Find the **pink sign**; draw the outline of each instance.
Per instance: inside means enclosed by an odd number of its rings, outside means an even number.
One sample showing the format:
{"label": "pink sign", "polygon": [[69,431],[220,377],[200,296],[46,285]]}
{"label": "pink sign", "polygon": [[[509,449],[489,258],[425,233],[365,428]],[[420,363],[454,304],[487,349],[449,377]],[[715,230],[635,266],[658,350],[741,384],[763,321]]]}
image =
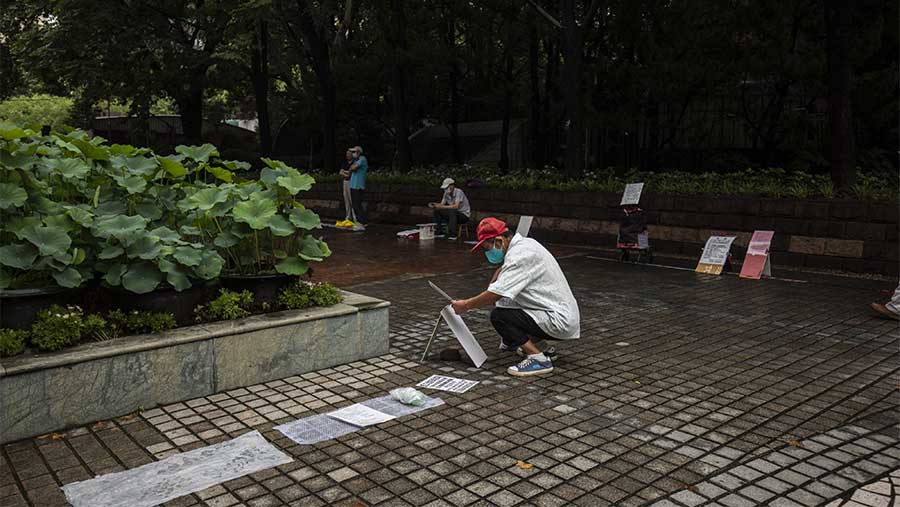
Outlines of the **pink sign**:
{"label": "pink sign", "polygon": [[740,275],[741,278],[760,279],[762,275],[770,276],[769,249],[774,235],[774,231],[755,231],[748,246],[747,254],[744,261]]}

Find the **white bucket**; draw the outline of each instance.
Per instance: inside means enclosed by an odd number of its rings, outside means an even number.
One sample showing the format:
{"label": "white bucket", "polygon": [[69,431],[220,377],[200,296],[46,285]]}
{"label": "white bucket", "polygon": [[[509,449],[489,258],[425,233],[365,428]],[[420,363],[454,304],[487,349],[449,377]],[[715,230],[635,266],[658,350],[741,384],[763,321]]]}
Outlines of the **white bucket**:
{"label": "white bucket", "polygon": [[419,240],[433,240],[435,236],[436,223],[426,223],[424,224],[416,224],[419,229]]}

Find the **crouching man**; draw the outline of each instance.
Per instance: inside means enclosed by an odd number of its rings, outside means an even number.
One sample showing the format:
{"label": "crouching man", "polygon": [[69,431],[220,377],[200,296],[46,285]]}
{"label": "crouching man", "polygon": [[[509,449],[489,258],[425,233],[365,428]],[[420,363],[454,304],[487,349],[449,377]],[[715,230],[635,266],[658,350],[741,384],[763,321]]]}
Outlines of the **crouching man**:
{"label": "crouching man", "polygon": [[508,373],[515,376],[530,376],[550,373],[553,369],[551,358],[538,348],[534,341],[576,339],[580,337],[580,319],[579,308],[566,279],[554,257],[539,243],[533,239],[511,234],[505,223],[494,218],[484,218],[477,227],[478,242],[472,251],[482,248],[490,264],[500,265],[486,291],[469,299],[453,301],[452,306],[458,315],[473,309],[500,303],[491,313],[491,322],[501,338],[500,350],[512,352],[519,350],[526,358],[516,365],[508,368]]}

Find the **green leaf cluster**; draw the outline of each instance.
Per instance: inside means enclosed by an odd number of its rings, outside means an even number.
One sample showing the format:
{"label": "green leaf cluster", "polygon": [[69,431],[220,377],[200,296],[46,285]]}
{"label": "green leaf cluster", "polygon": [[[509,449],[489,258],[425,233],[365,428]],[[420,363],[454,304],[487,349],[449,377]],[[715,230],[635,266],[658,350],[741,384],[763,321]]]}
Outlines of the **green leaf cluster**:
{"label": "green leaf cluster", "polygon": [[25,347],[25,343],[28,337],[28,332],[23,330],[7,329],[0,329],[0,357],[7,357],[16,355],[22,353]]}
{"label": "green leaf cluster", "polygon": [[315,306],[329,306],[343,302],[343,296],[338,288],[328,283],[311,283],[299,280],[281,291],[278,297],[278,301],[279,305],[288,309],[302,309]]}
{"label": "green leaf cluster", "polygon": [[222,320],[231,320],[250,316],[254,301],[254,296],[250,291],[246,291],[237,292],[226,289],[221,289],[218,297],[206,304],[198,305],[194,310],[196,322],[208,322]]}

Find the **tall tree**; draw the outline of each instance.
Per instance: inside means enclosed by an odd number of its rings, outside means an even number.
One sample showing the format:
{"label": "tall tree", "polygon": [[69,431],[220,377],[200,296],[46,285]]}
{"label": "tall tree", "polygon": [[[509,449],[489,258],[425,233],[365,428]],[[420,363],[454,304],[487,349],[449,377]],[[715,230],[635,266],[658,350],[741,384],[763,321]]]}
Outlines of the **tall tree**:
{"label": "tall tree", "polygon": [[587,104],[582,88],[585,33],[593,28],[595,16],[600,7],[600,0],[592,0],[583,17],[580,26],[577,20],[577,0],[560,0],[559,7],[562,30],[563,66],[561,75],[563,96],[565,107],[566,149],[565,172],[575,178],[584,172],[585,124],[585,111]]}
{"label": "tall tree", "polygon": [[407,41],[407,24],[404,0],[390,0],[389,4],[390,10],[389,17],[383,15],[383,19],[388,18],[386,36],[391,52],[389,57],[391,99],[394,119],[393,124],[394,139],[398,157],[397,163],[399,170],[406,171],[411,169],[413,164],[412,149],[409,140],[409,113],[407,105],[408,92],[407,86],[408,61],[410,56]]}
{"label": "tall tree", "polygon": [[830,164],[832,181],[837,192],[843,194],[848,192],[855,179],[854,149],[850,92],[851,84],[850,41],[851,17],[852,11],[851,2],[844,0],[824,0],[825,25],[826,29],[826,78],[828,90],[828,115],[829,137],[828,159]]}

